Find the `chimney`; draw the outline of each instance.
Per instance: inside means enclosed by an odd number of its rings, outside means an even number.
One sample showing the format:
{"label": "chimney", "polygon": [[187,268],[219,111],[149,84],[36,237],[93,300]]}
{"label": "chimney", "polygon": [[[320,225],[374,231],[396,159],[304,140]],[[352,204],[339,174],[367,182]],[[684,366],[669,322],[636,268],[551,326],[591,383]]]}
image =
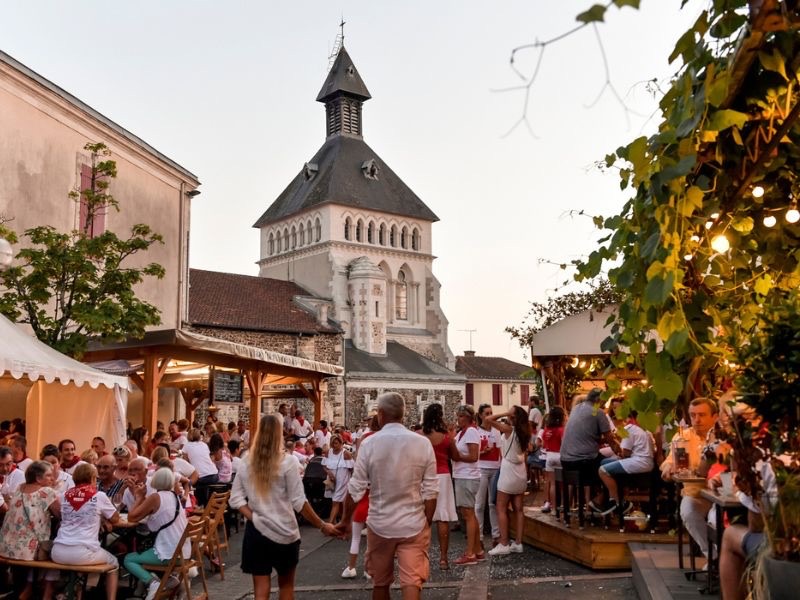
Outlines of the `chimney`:
{"label": "chimney", "polygon": [[318,323],[324,326],[328,326],[328,305],[325,303],[320,303],[317,307],[317,317]]}
{"label": "chimney", "polygon": [[468,350],[464,351],[464,356],[467,357],[474,357],[475,355],[475,351],[473,350]]}

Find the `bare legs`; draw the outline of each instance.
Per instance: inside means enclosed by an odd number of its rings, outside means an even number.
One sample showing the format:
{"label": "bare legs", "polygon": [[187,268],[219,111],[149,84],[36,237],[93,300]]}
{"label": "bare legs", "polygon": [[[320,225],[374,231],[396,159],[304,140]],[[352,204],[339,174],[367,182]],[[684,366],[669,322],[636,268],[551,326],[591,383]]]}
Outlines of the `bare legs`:
{"label": "bare legs", "polygon": [[449,523],[447,522],[437,521],[437,531],[440,550],[440,565],[448,561],[449,539]]}
{"label": "bare legs", "polygon": [[498,490],[497,495],[496,507],[498,520],[498,524],[500,532],[500,544],[507,546],[509,545],[509,527],[508,506],[511,496],[504,492]]}
{"label": "bare legs", "polygon": [[512,502],[514,509],[516,523],[515,532],[515,541],[518,545],[522,543],[522,539],[524,524],[523,501],[524,494],[516,494],[512,496]]}
{"label": "bare legs", "polygon": [[[294,584],[296,569],[290,571],[283,575],[278,575],[279,592],[278,596],[279,600],[294,600]],[[271,580],[270,576],[253,576],[254,594],[254,600],[269,600]]]}
{"label": "bare legs", "polygon": [[721,597],[727,600],[744,600],[746,588],[742,583],[742,577],[745,570],[746,557],[742,548],[742,541],[748,528],[741,525],[731,525],[724,531],[719,560],[719,568]]}
{"label": "bare legs", "polygon": [[468,556],[473,556],[480,553],[482,551],[479,533],[479,527],[473,506],[472,507],[460,507],[461,514],[465,521],[467,530],[467,546],[464,554]]}
{"label": "bare legs", "polygon": [[334,501],[332,504],[329,520],[330,523],[335,524],[338,516],[341,509],[342,503]]}

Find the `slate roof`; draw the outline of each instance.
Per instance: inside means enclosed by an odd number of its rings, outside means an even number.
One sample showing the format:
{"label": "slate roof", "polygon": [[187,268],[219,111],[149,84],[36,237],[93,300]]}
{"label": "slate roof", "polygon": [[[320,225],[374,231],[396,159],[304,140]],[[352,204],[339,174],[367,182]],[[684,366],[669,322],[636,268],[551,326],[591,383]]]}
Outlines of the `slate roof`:
{"label": "slate roof", "polygon": [[468,356],[458,356],[456,359],[456,371],[467,376],[468,379],[521,379],[521,374],[531,369],[529,365],[519,363],[500,357]]}
{"label": "slate roof", "polygon": [[387,341],[387,352],[385,356],[375,355],[356,349],[353,345],[351,340],[345,340],[345,366],[347,374],[366,374],[384,378],[394,376],[405,379],[413,378],[440,379],[463,381],[463,376],[435,362],[430,360],[397,342]]}
{"label": "slate roof", "polygon": [[189,321],[191,325],[258,331],[313,334],[318,333],[336,333],[340,330],[330,323],[326,326],[319,324],[315,315],[302,308],[292,300],[296,296],[310,296],[309,292],[295,283],[276,279],[194,269],[190,269],[189,310]]}
{"label": "slate roof", "polygon": [[[318,171],[308,180],[303,170],[298,174],[253,226],[256,228],[326,203],[332,203],[415,218],[433,222],[440,220],[423,202],[362,139],[340,135],[329,137],[309,162],[318,165]],[[366,178],[362,171],[362,165],[373,158],[379,169],[377,180]]]}
{"label": "slate roof", "polygon": [[316,99],[317,101],[322,102],[339,92],[355,96],[363,100],[371,99],[371,96],[359,74],[352,60],[343,46],[341,48]]}

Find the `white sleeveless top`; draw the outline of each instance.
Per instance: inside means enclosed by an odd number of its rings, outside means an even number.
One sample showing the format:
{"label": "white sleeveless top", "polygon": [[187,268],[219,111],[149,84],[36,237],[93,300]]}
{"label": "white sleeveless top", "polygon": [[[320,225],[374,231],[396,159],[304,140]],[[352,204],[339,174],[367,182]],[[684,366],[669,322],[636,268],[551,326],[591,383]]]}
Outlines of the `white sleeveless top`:
{"label": "white sleeveless top", "polygon": [[[175,516],[176,502],[178,506],[178,514],[173,523],[160,531],[156,538],[154,549],[157,557],[161,560],[170,560],[173,555],[188,522],[185,510],[181,506],[174,492],[168,491],[159,491],[160,505],[157,511],[148,517],[147,524],[148,529],[153,532],[157,531],[164,525],[172,521]],[[191,544],[187,539],[182,550],[183,558],[190,558]]]}

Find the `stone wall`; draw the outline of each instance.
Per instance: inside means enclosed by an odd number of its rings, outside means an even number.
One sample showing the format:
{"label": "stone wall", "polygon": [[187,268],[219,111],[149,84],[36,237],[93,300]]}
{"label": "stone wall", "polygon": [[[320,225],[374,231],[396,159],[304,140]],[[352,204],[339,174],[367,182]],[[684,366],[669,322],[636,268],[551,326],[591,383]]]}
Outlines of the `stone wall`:
{"label": "stone wall", "polygon": [[[374,411],[378,395],[388,391],[400,393],[404,397],[405,403],[405,414],[404,423],[407,427],[422,422],[422,412],[429,403],[436,402],[443,404],[445,420],[451,422],[455,420],[455,411],[458,405],[463,404],[464,400],[462,391],[449,389],[444,390],[432,388],[423,390],[402,388],[402,382],[397,382],[399,387],[369,388],[362,388],[348,387],[346,400],[347,408],[345,419],[348,427],[352,429],[358,426],[360,422]],[[369,401],[365,397],[369,395]]]}

